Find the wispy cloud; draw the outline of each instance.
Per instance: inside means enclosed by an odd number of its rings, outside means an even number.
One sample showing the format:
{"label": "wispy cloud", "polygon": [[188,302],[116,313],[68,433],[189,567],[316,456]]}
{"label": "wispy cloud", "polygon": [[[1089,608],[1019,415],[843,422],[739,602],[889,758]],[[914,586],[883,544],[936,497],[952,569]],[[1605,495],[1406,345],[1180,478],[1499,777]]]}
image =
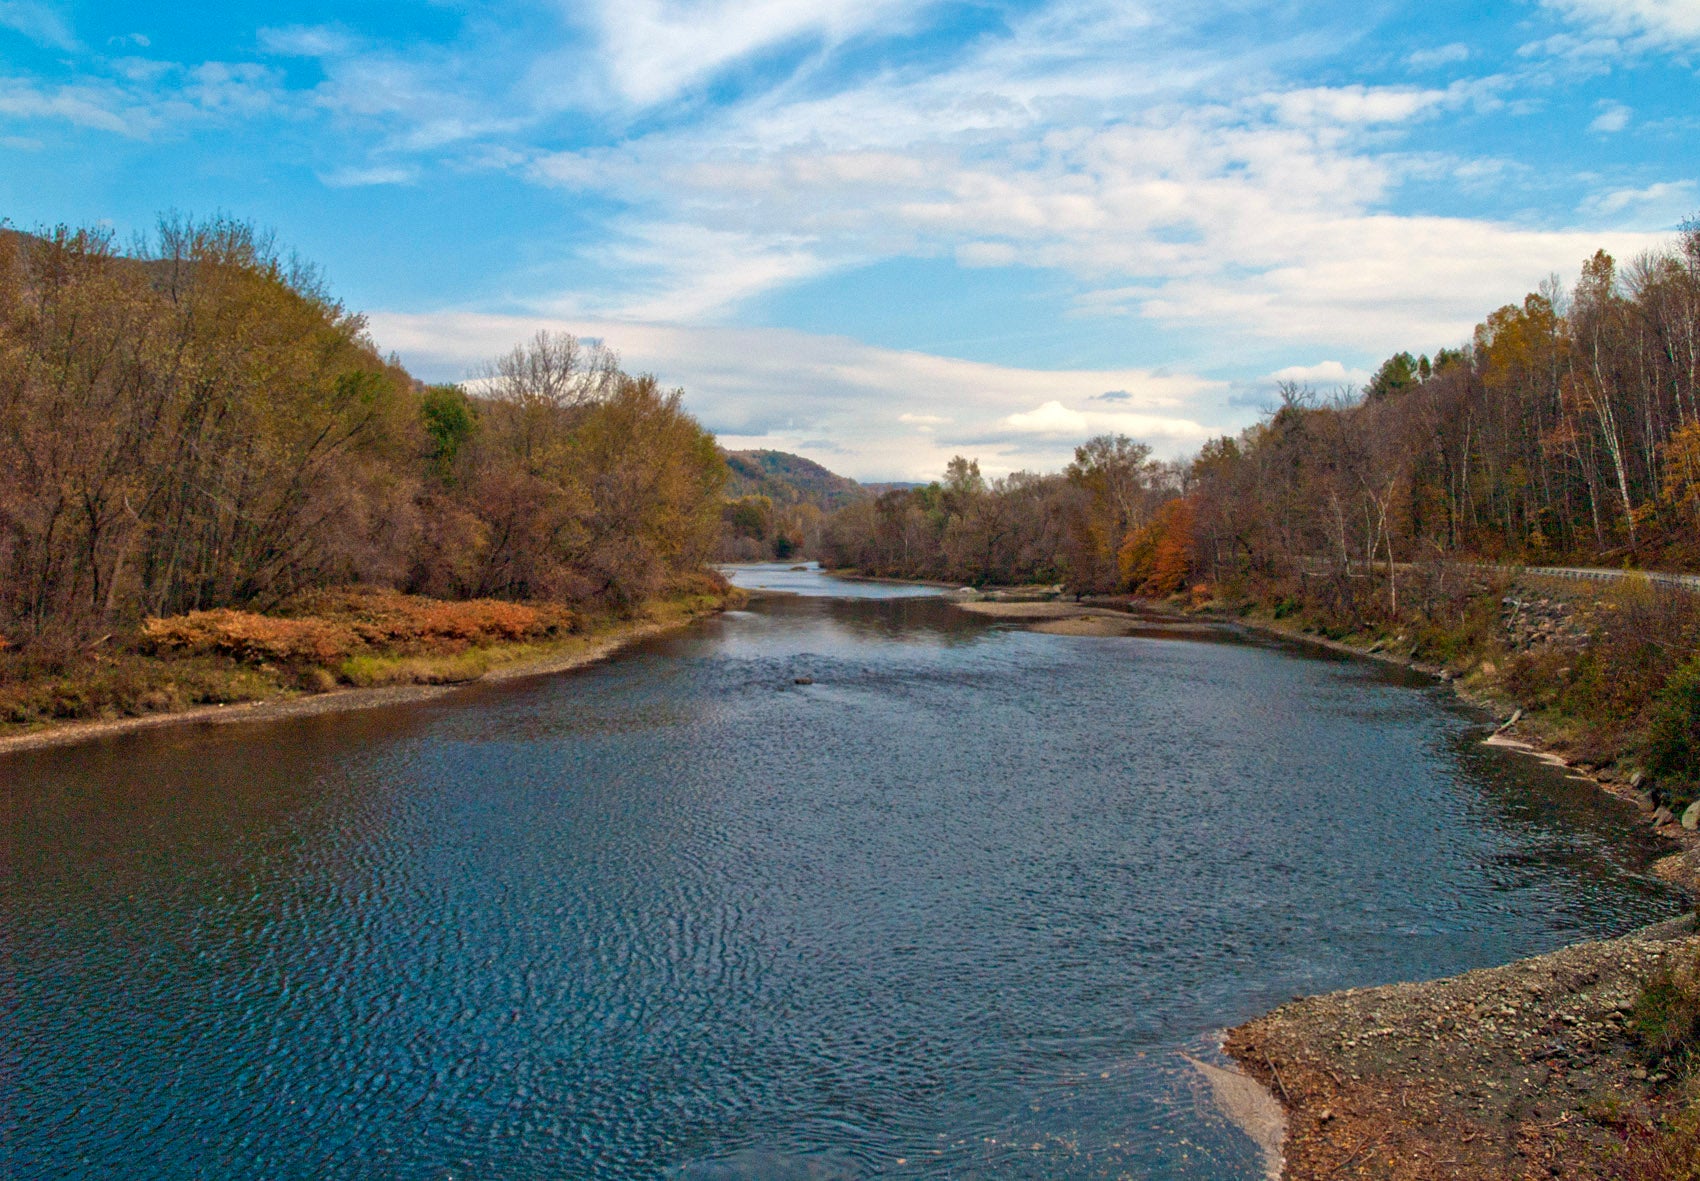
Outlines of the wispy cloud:
{"label": "wispy cloud", "polygon": [[1649,217],[1663,223],[1673,225],[1691,211],[1700,197],[1700,183],[1691,179],[1674,182],[1661,182],[1639,188],[1610,189],[1592,196],[1583,203],[1583,212],[1595,218],[1606,220],[1620,220],[1628,213],[1638,220]]}
{"label": "wispy cloud", "polygon": [[1427,70],[1464,62],[1470,60],[1471,54],[1469,46],[1461,42],[1454,42],[1443,46],[1411,52],[1406,59],[1407,65],[1416,70]]}
{"label": "wispy cloud", "polygon": [[1288,366],[1276,370],[1265,377],[1264,381],[1271,385],[1284,382],[1327,388],[1358,387],[1369,381],[1372,375],[1368,370],[1348,366],[1337,360],[1326,360],[1312,364]]}
{"label": "wispy cloud", "polygon": [[[874,347],[850,339],[775,329],[698,328],[611,321],[446,312],[438,314],[375,313],[370,328],[384,348],[395,348],[419,371],[454,379],[543,326],[601,339],[619,351],[628,368],[650,372],[689,391],[687,406],[729,446],[797,450],[806,440],[812,452],[831,455],[834,470],[866,479],[931,479],[958,451],[975,455],[989,474],[1057,467],[1089,432],[1120,429],[1157,442],[1165,454],[1181,454],[1217,431],[1197,420],[1195,406],[1226,386],[1195,375],[1135,370],[1043,370],[993,365],[917,352]],[[1129,396],[1109,411],[1093,397],[1109,387]]]}
{"label": "wispy cloud", "polygon": [[34,0],[0,0],[0,29],[8,29],[23,36],[36,43],[53,49],[72,50],[78,47],[68,19],[57,7]]}
{"label": "wispy cloud", "polygon": [[591,19],[599,39],[604,79],[610,92],[639,108],[670,100],[737,64],[773,49],[797,45],[830,47],[875,29],[889,33],[910,25],[930,4],[922,0],[601,0],[591,5]]}
{"label": "wispy cloud", "polygon": [[1545,6],[1563,15],[1596,37],[1612,39],[1615,43],[1629,47],[1675,47],[1700,45],[1700,5],[1690,0],[1543,0]]}
{"label": "wispy cloud", "polygon": [[[533,321],[609,330],[645,366],[690,385],[712,424],[741,439],[826,441],[874,475],[926,475],[950,446],[984,446],[989,469],[1037,464],[1073,432],[1128,428],[1169,440],[1194,439],[1212,414],[1278,370],[1321,386],[1359,381],[1370,356],[1458,342],[1484,312],[1603,247],[1625,257],[1650,247],[1696,196],[1693,162],[1656,144],[1681,141],[1686,114],[1642,91],[1576,86],[1646,66],[1659,51],[1681,64],[1700,42],[1700,11],[1691,0],[1558,0],[1424,23],[1420,36],[1341,5],[1263,6],[1252,20],[1240,0],[1029,0],[1004,6],[925,0],[524,0],[491,21],[476,6],[436,5],[416,29],[351,8],[327,25],[286,6],[244,41],[168,61],[165,36],[77,45],[63,5],[0,0],[0,24],[58,53],[27,48],[0,78],[0,143],[52,145],[71,127],[145,141],[207,137],[240,161],[271,165],[286,144],[295,182],[338,188],[341,208],[412,209],[427,229],[441,218],[432,181],[485,183],[536,222],[522,233],[548,250],[492,254],[506,275],[445,277],[441,302],[474,284]],[[995,366],[738,325],[758,315],[783,319],[788,287],[835,299],[890,261],[980,289],[1042,284],[1053,337],[1077,333],[1107,364],[1150,351],[1145,367],[1057,370]],[[430,320],[430,332],[502,333],[494,352],[525,332],[469,309]],[[1170,379],[1158,366],[1203,354],[1185,339],[1210,340],[1212,374]],[[391,318],[405,353],[436,357],[422,321]],[[1597,159],[1555,160],[1523,146],[1560,135]],[[955,323],[934,339],[989,341],[1000,329]],[[853,442],[863,417],[879,422],[872,451]],[[1538,37],[1520,57],[1506,37]],[[175,175],[159,186],[176,205]]]}
{"label": "wispy cloud", "polygon": [[1603,100],[1598,104],[1599,114],[1589,123],[1589,129],[1602,134],[1615,134],[1627,128],[1633,115],[1632,109],[1625,105],[1611,100]]}

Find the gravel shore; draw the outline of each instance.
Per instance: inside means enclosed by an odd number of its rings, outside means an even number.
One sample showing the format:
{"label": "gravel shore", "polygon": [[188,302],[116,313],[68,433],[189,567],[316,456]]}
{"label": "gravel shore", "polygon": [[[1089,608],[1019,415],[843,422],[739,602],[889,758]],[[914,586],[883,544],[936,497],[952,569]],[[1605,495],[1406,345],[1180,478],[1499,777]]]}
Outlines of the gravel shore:
{"label": "gravel shore", "polygon": [[1613,940],[1576,945],[1546,955],[1437,981],[1348,991],[1294,1001],[1229,1032],[1224,1046],[1243,1068],[1280,1098],[1288,1114],[1284,1176],[1297,1181],[1339,1177],[1408,1178],[1596,1178],[1630,1119],[1652,1120],[1682,1102],[1677,1082],[1647,1069],[1626,1028],[1628,1015],[1648,976],[1671,957],[1700,953],[1700,938],[1692,915]]}

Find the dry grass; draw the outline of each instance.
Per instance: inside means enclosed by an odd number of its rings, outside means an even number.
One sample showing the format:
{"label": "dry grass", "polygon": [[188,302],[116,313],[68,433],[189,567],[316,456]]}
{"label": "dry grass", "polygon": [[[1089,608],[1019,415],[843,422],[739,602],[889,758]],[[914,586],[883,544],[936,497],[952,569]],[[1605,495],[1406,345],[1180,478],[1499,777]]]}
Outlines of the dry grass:
{"label": "dry grass", "polygon": [[450,602],[367,588],[346,588],[301,594],[271,615],[224,609],[146,621],[133,638],[98,648],[0,649],[0,731],[37,728],[60,721],[132,717],[177,711],[201,705],[257,701],[348,686],[441,685],[477,680],[492,668],[548,659],[594,638],[641,622],[668,623],[701,614],[738,598],[722,581],[709,576],[680,582],[671,596],[645,605],[633,616],[586,616],[557,605],[481,600]]}
{"label": "dry grass", "polygon": [[225,609],[196,612],[180,617],[146,620],[141,633],[144,649],[157,654],[215,654],[252,664],[337,666],[358,655],[380,652],[410,655],[459,654],[474,646],[537,640],[570,633],[581,626],[580,617],[560,606],[519,604],[495,600],[448,602],[378,590],[352,588],[308,593],[291,601],[275,616]]}

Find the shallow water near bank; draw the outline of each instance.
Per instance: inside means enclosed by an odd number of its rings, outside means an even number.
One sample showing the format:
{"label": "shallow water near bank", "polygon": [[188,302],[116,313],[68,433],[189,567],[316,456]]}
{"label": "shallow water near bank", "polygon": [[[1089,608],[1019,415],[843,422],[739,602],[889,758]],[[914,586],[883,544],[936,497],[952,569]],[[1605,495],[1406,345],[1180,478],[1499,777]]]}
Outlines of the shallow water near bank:
{"label": "shallow water near bank", "polygon": [[5,831],[0,1171],[23,1177],[264,1176],[839,1178],[1257,1177],[1259,1150],[1216,1114],[1181,1051],[1208,1057],[1214,1032],[1299,993],[1442,975],[1625,930],[1674,912],[1675,896],[1645,873],[1656,846],[1626,809],[1538,761],[1480,745],[1488,727],[1438,689],[1394,669],[1231,638],[1037,635],[901,588],[835,583],[818,573],[767,567],[737,577],[786,591],[576,674],[464,691],[429,704],[206,730],[164,730],[0,758]]}

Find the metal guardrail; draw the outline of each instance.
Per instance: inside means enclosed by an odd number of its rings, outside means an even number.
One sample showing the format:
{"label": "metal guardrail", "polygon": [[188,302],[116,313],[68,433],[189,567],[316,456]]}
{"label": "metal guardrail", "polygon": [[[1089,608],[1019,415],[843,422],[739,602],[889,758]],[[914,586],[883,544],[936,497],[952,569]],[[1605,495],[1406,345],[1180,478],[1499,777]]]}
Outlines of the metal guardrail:
{"label": "metal guardrail", "polygon": [[1694,593],[1700,593],[1700,576],[1665,572],[1600,568],[1564,567],[1540,567],[1457,563],[1465,568],[1485,570],[1520,575],[1597,582],[1618,582],[1632,578],[1644,578],[1655,584]]}
{"label": "metal guardrail", "polygon": [[[1632,578],[1644,578],[1654,584],[1700,595],[1700,575],[1652,571],[1575,567],[1546,567],[1448,561],[1442,564],[1456,569],[1517,576],[1521,575],[1603,583],[1619,582]],[[1346,574],[1356,577],[1370,577],[1387,570],[1386,563],[1369,563],[1353,558],[1347,563]],[[1315,576],[1332,572],[1338,568],[1317,559],[1301,560],[1302,572]],[[1404,572],[1416,569],[1416,563],[1398,562],[1394,567]]]}

